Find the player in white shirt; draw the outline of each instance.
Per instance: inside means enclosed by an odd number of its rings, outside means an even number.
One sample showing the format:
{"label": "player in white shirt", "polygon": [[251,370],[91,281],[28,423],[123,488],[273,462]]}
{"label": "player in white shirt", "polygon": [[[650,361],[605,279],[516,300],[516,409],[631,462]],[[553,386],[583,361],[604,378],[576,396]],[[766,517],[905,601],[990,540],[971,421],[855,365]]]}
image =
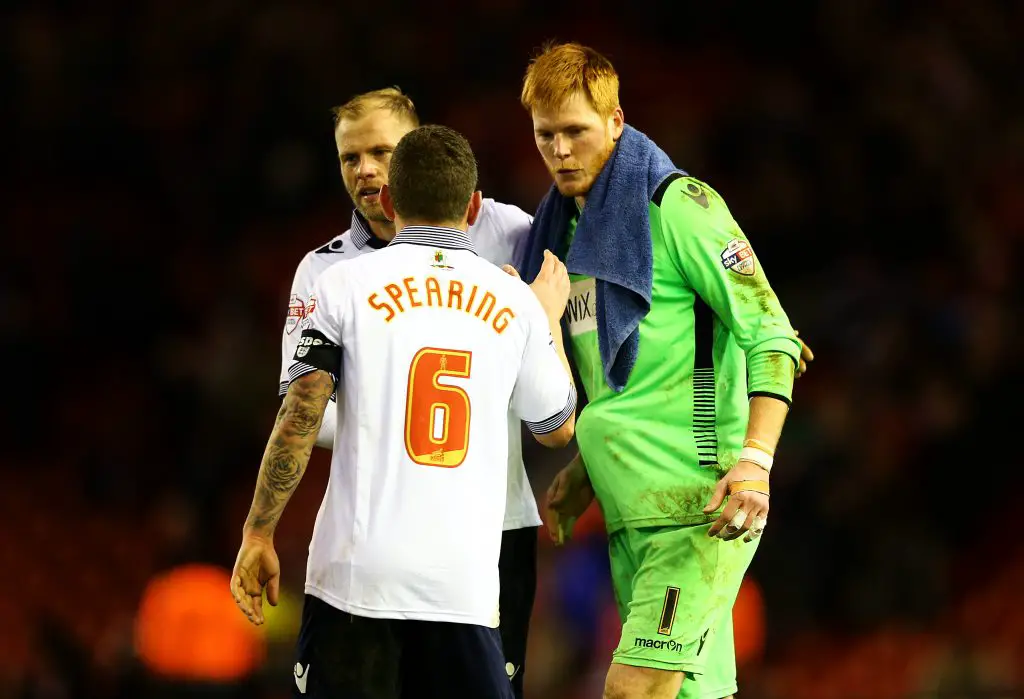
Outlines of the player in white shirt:
{"label": "player in white shirt", "polygon": [[319,513],[310,549],[294,696],[400,698],[425,697],[512,698],[498,632],[499,594],[498,568],[506,487],[509,408],[526,423],[541,444],[561,448],[573,437],[576,395],[558,327],[570,288],[565,268],[552,254],[531,287],[477,256],[467,228],[478,218],[482,204],[474,155],[464,137],[444,126],[424,126],[411,131],[397,144],[390,166],[390,183],[380,190],[381,205],[399,231],[389,247],[370,257],[335,264],[319,276],[290,374],[291,382],[265,454],[232,579],[232,596],[251,620],[262,624],[262,592],[266,584],[270,603],[276,602],[280,569],[272,541],[275,526],[308,461],[330,395],[338,384],[338,426],[327,496]]}
{"label": "player in white shirt", "polygon": [[[343,182],[354,204],[350,229],[304,256],[295,273],[282,339],[282,358],[279,393],[283,396],[291,379],[289,372],[302,330],[307,326],[313,285],[320,274],[337,263],[382,249],[395,236],[395,225],[384,216],[379,200],[379,190],[387,181],[388,162],[399,139],[420,124],[413,102],[396,88],[388,88],[358,95],[335,110],[335,140]],[[509,429],[508,478],[500,564],[501,590],[501,631],[507,671],[517,698],[522,697],[529,623],[532,612],[536,586],[537,528],[541,523],[536,501],[523,464],[520,421],[510,414]],[[497,265],[512,264],[518,258],[529,231],[532,217],[517,207],[484,198],[479,215],[468,229],[478,256]],[[335,410],[327,410],[316,445],[332,450],[337,432]]]}

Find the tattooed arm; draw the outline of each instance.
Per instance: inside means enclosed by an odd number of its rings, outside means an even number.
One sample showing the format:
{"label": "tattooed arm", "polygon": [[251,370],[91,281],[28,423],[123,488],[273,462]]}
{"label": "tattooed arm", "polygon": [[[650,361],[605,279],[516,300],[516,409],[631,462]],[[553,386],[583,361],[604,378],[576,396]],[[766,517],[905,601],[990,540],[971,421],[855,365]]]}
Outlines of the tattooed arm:
{"label": "tattooed arm", "polygon": [[263,611],[263,590],[265,585],[269,604],[277,605],[280,581],[280,565],[273,543],[273,535],[283,510],[301,479],[309,460],[328,400],[334,389],[334,378],[323,370],[315,370],[293,380],[284,399],[267,446],[258,476],[255,494],[243,531],[242,543],[232,573],[230,587],[235,602],[252,623],[259,625],[265,622]]}
{"label": "tattooed arm", "polygon": [[328,269],[317,281],[308,307],[307,324],[297,344],[293,362],[287,372],[290,382],[264,454],[251,507],[243,528],[242,542],[232,572],[230,587],[235,602],[251,622],[258,625],[264,623],[263,608],[264,589],[268,604],[277,605],[280,585],[280,563],[274,547],[273,537],[282,513],[304,474],[342,365],[341,343],[346,277],[335,278]]}
{"label": "tattooed arm", "polygon": [[291,382],[281,407],[262,460],[253,501],[245,525],[245,533],[268,538],[272,537],[283,510],[300,481],[310,458],[328,401],[334,389],[334,381],[328,372],[318,370],[299,377]]}

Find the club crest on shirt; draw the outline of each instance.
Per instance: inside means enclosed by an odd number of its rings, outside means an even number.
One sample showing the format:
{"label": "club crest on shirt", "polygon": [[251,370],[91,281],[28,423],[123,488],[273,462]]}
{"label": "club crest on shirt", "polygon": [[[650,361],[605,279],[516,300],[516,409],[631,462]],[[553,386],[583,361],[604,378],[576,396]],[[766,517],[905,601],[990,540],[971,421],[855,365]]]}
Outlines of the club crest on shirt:
{"label": "club crest on shirt", "polygon": [[431,267],[449,270],[454,268],[448,264],[446,253],[442,250],[438,249],[433,252],[432,258]]}
{"label": "club crest on shirt", "polygon": [[300,326],[304,328],[308,325],[307,319],[310,313],[312,313],[316,306],[316,301],[315,297],[311,297],[308,302],[304,302],[297,294],[292,294],[289,303],[285,329],[287,334],[292,334],[295,329]]}
{"label": "club crest on shirt", "polygon": [[752,250],[748,242],[738,238],[730,241],[725,249],[721,254],[722,263],[725,268],[732,271],[745,276],[751,276],[755,274],[756,268],[755,258]]}

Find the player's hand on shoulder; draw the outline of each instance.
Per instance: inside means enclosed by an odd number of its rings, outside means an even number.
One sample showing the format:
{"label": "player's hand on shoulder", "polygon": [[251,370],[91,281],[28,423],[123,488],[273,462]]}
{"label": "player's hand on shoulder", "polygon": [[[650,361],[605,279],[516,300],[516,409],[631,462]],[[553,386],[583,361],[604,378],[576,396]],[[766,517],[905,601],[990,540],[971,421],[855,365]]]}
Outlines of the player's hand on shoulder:
{"label": "player's hand on shoulder", "polygon": [[513,266],[509,264],[505,264],[500,267],[505,273],[517,279],[521,279],[520,275],[517,269]]}
{"label": "player's hand on shoulder", "polygon": [[549,251],[545,249],[543,262],[537,277],[529,287],[537,297],[549,318],[554,319],[560,319],[565,310],[570,291],[570,281],[566,267],[558,257]]}
{"label": "player's hand on shoulder", "polygon": [[799,361],[796,373],[796,378],[800,378],[807,370],[809,362],[813,361],[814,357],[814,353],[799,335],[799,331],[795,331],[801,346],[800,360]]}
{"label": "player's hand on shoulder", "polygon": [[724,540],[732,540],[745,535],[744,541],[749,542],[761,536],[766,525],[769,508],[769,472],[753,462],[741,460],[720,479],[708,504],[704,509],[704,514],[713,514],[725,501],[725,506],[720,515],[710,526],[707,536],[720,538]]}

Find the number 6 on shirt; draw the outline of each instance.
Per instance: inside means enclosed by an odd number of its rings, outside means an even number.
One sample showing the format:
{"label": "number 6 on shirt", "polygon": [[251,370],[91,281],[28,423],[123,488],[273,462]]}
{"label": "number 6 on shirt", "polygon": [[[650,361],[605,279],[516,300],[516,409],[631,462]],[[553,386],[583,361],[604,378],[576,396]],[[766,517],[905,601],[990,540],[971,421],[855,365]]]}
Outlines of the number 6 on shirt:
{"label": "number 6 on shirt", "polygon": [[468,448],[470,413],[469,395],[459,386],[438,384],[439,376],[470,377],[472,352],[467,351],[432,348],[422,348],[414,356],[410,365],[407,392],[405,430],[405,445],[411,460],[420,465],[450,468],[458,467],[464,461]]}

